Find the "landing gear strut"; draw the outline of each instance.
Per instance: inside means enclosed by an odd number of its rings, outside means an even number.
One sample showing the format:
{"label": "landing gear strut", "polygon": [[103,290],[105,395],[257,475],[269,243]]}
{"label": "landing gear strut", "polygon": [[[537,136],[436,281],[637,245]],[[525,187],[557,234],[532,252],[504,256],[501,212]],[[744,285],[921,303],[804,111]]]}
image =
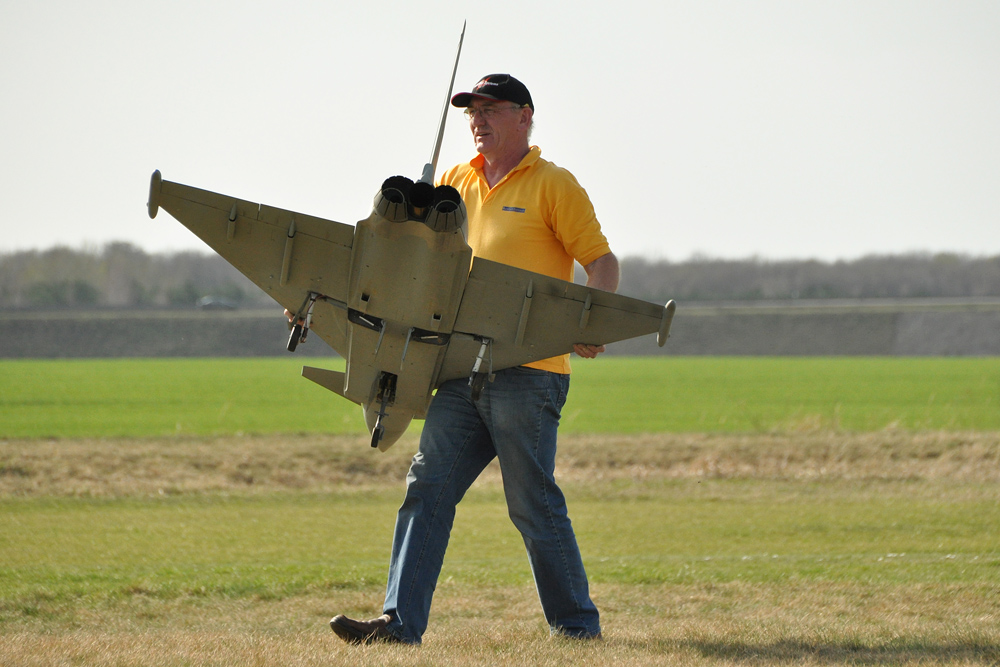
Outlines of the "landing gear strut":
{"label": "landing gear strut", "polygon": [[385,413],[381,410],[377,418],[376,424],[372,432],[371,443],[371,448],[377,448],[380,441],[384,434],[384,427],[381,423]]}
{"label": "landing gear strut", "polygon": [[303,325],[299,323],[295,323],[292,327],[286,346],[287,350],[290,352],[294,352],[298,344],[304,337],[304,333],[306,330]]}
{"label": "landing gear strut", "polygon": [[379,403],[379,411],[377,415],[375,426],[372,430],[371,447],[376,448],[384,435],[385,429],[382,423],[385,416],[387,406],[391,405],[395,399],[397,375],[391,373],[381,372],[378,379],[379,387],[376,399]]}
{"label": "landing gear strut", "polygon": [[474,372],[470,377],[471,397],[474,402],[478,402],[489,375],[488,373],[480,372]]}
{"label": "landing gear strut", "polygon": [[305,344],[311,321],[313,310],[316,301],[320,296],[318,293],[310,292],[298,313],[291,328],[290,334],[285,348],[290,352],[294,352],[300,342]]}
{"label": "landing gear strut", "polygon": [[[492,340],[488,338],[477,338],[481,343],[481,347],[469,378],[469,385],[471,389],[471,398],[473,402],[478,402],[487,381],[492,374]],[[488,350],[490,354],[489,371],[484,373],[480,370]]]}

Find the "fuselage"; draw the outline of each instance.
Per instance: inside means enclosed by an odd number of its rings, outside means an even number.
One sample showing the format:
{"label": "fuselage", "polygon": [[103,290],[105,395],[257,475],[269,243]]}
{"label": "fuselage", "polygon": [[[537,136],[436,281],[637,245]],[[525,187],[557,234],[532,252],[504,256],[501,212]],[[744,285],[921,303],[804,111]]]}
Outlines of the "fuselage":
{"label": "fuselage", "polygon": [[468,277],[473,254],[467,240],[465,207],[456,191],[445,186],[434,189],[420,182],[411,187],[389,178],[376,197],[371,216],[357,223],[352,254],[347,325],[347,364],[343,396],[362,405],[369,430],[373,430],[381,410],[383,431],[379,445],[388,447],[404,432],[412,418],[423,418],[431,399]]}

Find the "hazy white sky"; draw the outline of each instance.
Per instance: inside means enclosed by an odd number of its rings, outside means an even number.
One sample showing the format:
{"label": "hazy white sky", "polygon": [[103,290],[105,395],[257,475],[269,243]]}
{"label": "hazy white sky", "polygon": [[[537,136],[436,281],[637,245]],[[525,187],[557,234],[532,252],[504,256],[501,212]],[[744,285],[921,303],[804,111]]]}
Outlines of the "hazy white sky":
{"label": "hazy white sky", "polygon": [[[8,0],[0,8],[0,252],[53,246],[92,247],[119,239],[153,251],[206,248],[165,212],[150,221],[145,212],[149,175],[158,168],[167,179],[351,224],[367,215],[381,180],[399,172],[414,178],[428,159],[463,19],[469,22],[456,90],[467,90],[483,74],[509,71],[527,84],[537,106],[535,135],[544,157],[572,170],[590,194],[616,253],[681,260],[692,256],[836,259],[915,251],[1000,255],[1000,2],[951,0],[600,2],[310,1],[198,0]],[[453,110],[439,169],[473,156],[465,118]]]}

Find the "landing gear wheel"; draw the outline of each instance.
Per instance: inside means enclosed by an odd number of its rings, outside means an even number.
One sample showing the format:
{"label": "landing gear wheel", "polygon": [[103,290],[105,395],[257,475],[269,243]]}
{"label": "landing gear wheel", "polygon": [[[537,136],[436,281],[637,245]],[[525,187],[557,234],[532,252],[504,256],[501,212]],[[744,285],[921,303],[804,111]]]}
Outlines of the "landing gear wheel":
{"label": "landing gear wheel", "polygon": [[482,391],[488,378],[488,373],[475,372],[470,379],[471,395],[473,402],[478,402],[481,396]]}
{"label": "landing gear wheel", "polygon": [[376,449],[384,434],[384,427],[381,422],[384,415],[380,412],[377,418],[376,423],[372,431],[371,447]]}
{"label": "landing gear wheel", "polygon": [[293,326],[288,339],[286,347],[289,352],[294,352],[303,334],[303,325],[296,323]]}

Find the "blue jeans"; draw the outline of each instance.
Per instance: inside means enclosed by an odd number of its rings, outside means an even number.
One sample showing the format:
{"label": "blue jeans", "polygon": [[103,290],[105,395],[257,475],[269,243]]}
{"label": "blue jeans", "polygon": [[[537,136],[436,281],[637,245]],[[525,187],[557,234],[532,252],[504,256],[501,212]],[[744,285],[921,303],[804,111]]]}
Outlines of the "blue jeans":
{"label": "blue jeans", "polygon": [[405,642],[419,643],[426,628],[433,595],[454,520],[456,507],[470,486],[495,456],[499,460],[509,515],[523,538],[545,618],[554,633],[586,637],[600,633],[599,614],[589,595],[588,582],[563,495],[554,479],[557,426],[569,385],[569,376],[520,367],[497,372],[494,383],[487,383],[477,404],[472,402],[467,380],[453,380],[442,385],[431,403],[417,453],[408,472],[405,500],[398,512],[391,557],[384,611],[396,617],[386,629]]}

